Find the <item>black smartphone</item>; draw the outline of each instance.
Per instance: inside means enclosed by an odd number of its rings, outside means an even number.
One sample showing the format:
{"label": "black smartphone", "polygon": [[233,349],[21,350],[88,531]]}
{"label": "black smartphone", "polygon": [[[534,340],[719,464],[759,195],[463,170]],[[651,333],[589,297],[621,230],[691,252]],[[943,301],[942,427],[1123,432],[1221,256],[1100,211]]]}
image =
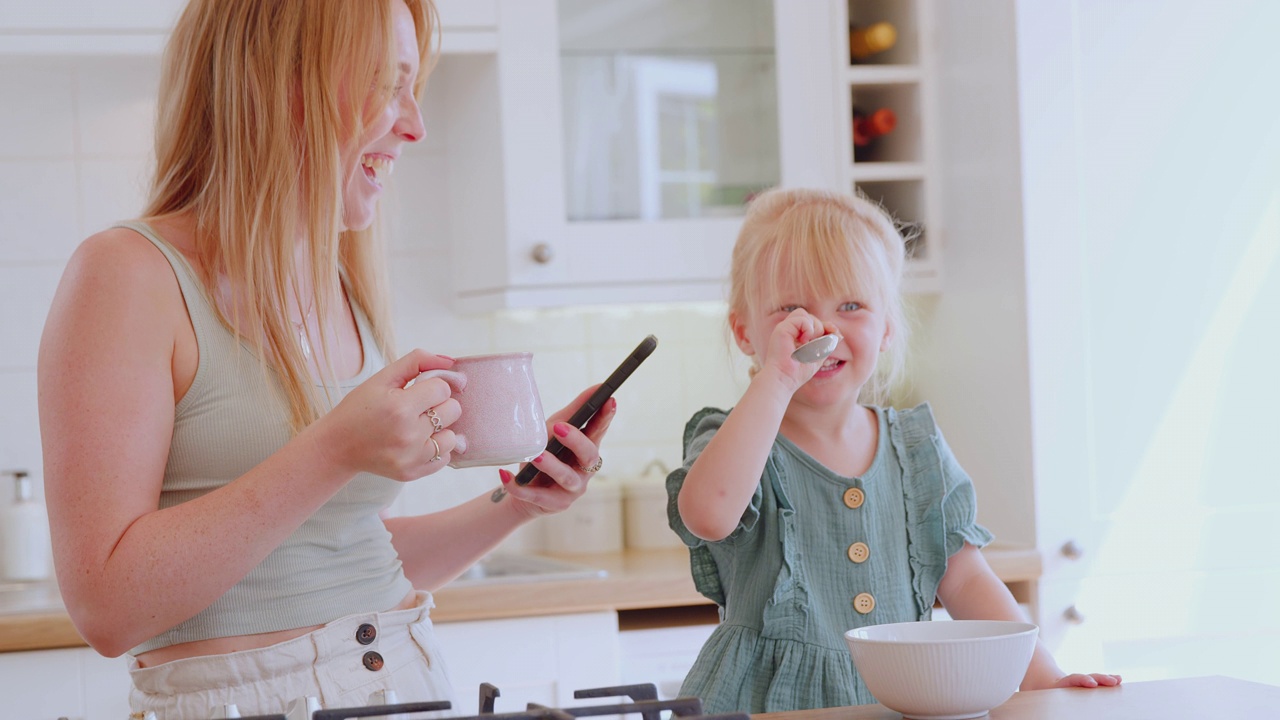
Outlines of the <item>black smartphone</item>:
{"label": "black smartphone", "polygon": [[[656,349],[657,341],[656,336],[650,335],[644,339],[587,400],[584,404],[577,409],[567,422],[581,430],[594,415],[633,372]],[[563,446],[557,438],[552,438],[545,449],[562,461],[569,462],[573,455],[571,450]],[[526,464],[515,477],[515,482],[520,485],[527,485],[536,478],[540,471],[532,462]]]}

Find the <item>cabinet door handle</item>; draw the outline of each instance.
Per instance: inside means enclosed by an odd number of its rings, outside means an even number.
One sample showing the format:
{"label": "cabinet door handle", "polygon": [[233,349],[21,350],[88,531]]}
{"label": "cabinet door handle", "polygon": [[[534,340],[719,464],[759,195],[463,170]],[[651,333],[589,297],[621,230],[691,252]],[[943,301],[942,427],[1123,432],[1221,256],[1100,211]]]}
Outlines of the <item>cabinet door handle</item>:
{"label": "cabinet door handle", "polygon": [[1062,614],[1063,619],[1070,624],[1075,625],[1079,625],[1083,623],[1085,618],[1075,605],[1071,605],[1066,608]]}
{"label": "cabinet door handle", "polygon": [[1061,546],[1060,551],[1063,556],[1072,560],[1079,560],[1084,554],[1083,548],[1078,545],[1074,540],[1069,540]]}
{"label": "cabinet door handle", "polygon": [[538,243],[532,249],[531,256],[534,261],[540,264],[549,264],[554,258],[554,252],[552,247],[546,243]]}

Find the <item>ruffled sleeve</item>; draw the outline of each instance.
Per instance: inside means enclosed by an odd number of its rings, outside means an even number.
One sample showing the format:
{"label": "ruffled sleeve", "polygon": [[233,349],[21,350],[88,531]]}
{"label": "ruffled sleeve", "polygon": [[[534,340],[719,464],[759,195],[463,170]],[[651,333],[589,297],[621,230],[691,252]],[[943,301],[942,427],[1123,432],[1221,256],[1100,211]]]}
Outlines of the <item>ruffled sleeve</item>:
{"label": "ruffled sleeve", "polygon": [[[704,408],[693,415],[686,425],[684,433],[684,458],[683,465],[670,473],[665,481],[668,496],[667,513],[670,526],[690,550],[691,558],[691,571],[696,587],[702,594],[720,605],[724,605],[724,594],[716,564],[709,547],[710,543],[698,537],[689,531],[679,513],[678,498],[689,469],[727,418],[728,412],[715,408]],[[758,484],[734,531],[720,543],[730,542],[742,533],[752,530],[759,519],[763,495],[762,487]]]}
{"label": "ruffled sleeve", "polygon": [[992,541],[992,534],[976,522],[976,498],[971,480],[958,463],[935,424],[930,407],[926,404],[899,412],[889,408],[891,439],[904,475],[904,489],[907,514],[908,560],[912,570],[913,589],[921,617],[927,617],[933,605],[937,589],[951,555],[961,549],[966,541],[981,547]]}
{"label": "ruffled sleeve", "polygon": [[944,525],[946,529],[945,550],[948,558],[960,550],[966,542],[980,548],[992,543],[994,536],[988,529],[977,523],[977,501],[972,481],[957,461],[939,429],[934,434],[934,441],[939,457],[943,481],[943,500],[942,505]]}

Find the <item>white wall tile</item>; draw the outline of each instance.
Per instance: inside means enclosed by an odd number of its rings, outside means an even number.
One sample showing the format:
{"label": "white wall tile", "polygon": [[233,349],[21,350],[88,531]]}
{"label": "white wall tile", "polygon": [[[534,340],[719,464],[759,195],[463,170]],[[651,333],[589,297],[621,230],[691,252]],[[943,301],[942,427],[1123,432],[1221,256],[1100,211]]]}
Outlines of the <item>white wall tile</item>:
{"label": "white wall tile", "polygon": [[394,173],[386,188],[384,197],[381,203],[389,248],[393,254],[425,254],[448,253],[449,242],[448,167],[444,155],[423,152],[418,148],[407,149],[396,164]]}
{"label": "white wall tile", "polygon": [[117,159],[83,159],[80,164],[80,196],[83,224],[79,231],[84,237],[101,231],[119,221],[138,217],[142,211],[150,181],[151,161],[141,157]]}
{"label": "white wall tile", "polygon": [[533,362],[535,377],[545,412],[548,416],[566,406],[589,386],[605,378],[594,378],[589,372],[586,356],[580,349],[570,350],[545,350],[539,349],[533,351]]}
{"label": "white wall tile", "polygon": [[392,304],[393,321],[399,350],[402,353],[416,347],[453,357],[494,352],[492,319],[485,317],[455,315],[449,310],[450,286],[447,264],[427,255],[393,256],[391,264]]}
{"label": "white wall tile", "polygon": [[596,307],[586,313],[590,344],[594,346],[615,346],[626,349],[619,361],[648,335],[655,335],[659,343],[655,353],[662,353],[668,344],[679,341],[682,334],[682,316],[684,312],[678,305],[647,305],[641,306]]}
{"label": "white wall tile", "polygon": [[[662,353],[655,352],[633,374],[615,394],[618,401],[618,414],[611,425],[610,434],[629,443],[660,443],[680,436],[680,430],[686,418],[681,417],[682,413],[684,388],[681,373],[680,355],[676,352]],[[593,348],[587,350],[594,374],[603,380],[625,356],[625,351],[621,356],[616,348]]]}
{"label": "white wall tile", "polygon": [[73,160],[0,160],[0,224],[0,263],[63,260],[68,258],[81,238],[78,217],[76,169]]}
{"label": "white wall tile", "polygon": [[0,60],[0,107],[0,154],[0,158],[70,158],[74,152],[74,133],[75,117],[73,76],[70,67],[53,64],[35,66],[29,61]]}
{"label": "white wall tile", "polygon": [[160,59],[156,57],[97,57],[81,61],[76,68],[78,92],[80,152],[86,155],[117,157],[148,156],[153,152],[156,100],[160,71]]}
{"label": "white wall tile", "polygon": [[63,268],[62,264],[0,267],[0,338],[4,343],[4,352],[0,356],[0,370],[31,370],[35,368],[40,336]]}
{"label": "white wall tile", "polygon": [[25,469],[33,473],[39,473],[42,467],[42,456],[38,424],[36,374],[33,370],[0,371],[0,469]]}
{"label": "white wall tile", "polygon": [[531,351],[546,349],[579,349],[592,344],[589,338],[586,317],[582,311],[570,309],[508,311],[497,313],[494,319],[495,341],[498,351],[508,352]]}

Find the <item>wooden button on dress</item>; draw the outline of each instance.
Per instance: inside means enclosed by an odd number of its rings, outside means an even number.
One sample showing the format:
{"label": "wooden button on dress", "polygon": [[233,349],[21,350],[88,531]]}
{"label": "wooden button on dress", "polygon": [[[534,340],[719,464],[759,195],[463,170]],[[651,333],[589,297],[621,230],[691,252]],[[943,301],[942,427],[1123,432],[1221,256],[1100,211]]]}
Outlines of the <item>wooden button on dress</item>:
{"label": "wooden button on dress", "polygon": [[376,639],[377,633],[376,629],[372,624],[364,623],[358,627],[355,638],[362,645],[366,645],[370,644]]}
{"label": "wooden button on dress", "polygon": [[865,502],[865,493],[859,488],[853,487],[846,490],[843,494],[843,500],[846,506],[851,509],[857,509]]}
{"label": "wooden button on dress", "polygon": [[364,667],[371,671],[377,671],[383,668],[384,662],[383,658],[377,651],[369,651],[364,654],[362,660]]}
{"label": "wooden button on dress", "polygon": [[869,593],[860,593],[854,598],[853,603],[854,609],[861,614],[868,614],[874,609],[875,605],[874,597]]}
{"label": "wooden button on dress", "polygon": [[855,542],[849,546],[847,553],[849,559],[855,563],[861,563],[866,561],[869,557],[869,548],[865,543],[859,542]]}

